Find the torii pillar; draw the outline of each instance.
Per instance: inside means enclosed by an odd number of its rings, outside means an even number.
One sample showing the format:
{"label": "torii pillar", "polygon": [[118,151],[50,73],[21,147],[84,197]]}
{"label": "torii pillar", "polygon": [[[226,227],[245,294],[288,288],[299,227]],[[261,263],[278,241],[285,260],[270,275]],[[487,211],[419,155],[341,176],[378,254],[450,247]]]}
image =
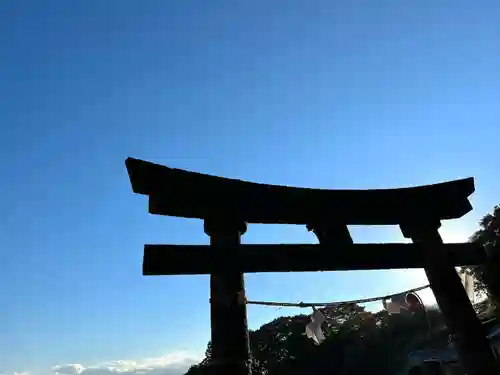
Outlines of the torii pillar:
{"label": "torii pillar", "polygon": [[[243,272],[237,268],[233,270],[232,265],[228,264],[218,270],[211,273],[210,278],[210,301],[211,323],[212,351],[211,374],[251,374],[249,339],[245,290]],[[235,249],[239,248],[241,236],[246,232],[247,226],[245,222],[236,220],[213,220],[207,219],[204,223],[204,231],[210,238],[211,250],[220,254],[223,258],[230,260]]]}

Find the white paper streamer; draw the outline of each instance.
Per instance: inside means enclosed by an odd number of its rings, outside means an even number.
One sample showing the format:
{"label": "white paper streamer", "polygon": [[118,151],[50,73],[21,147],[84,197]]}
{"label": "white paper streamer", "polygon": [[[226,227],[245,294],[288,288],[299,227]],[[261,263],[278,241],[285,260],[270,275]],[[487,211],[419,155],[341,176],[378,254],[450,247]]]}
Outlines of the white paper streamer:
{"label": "white paper streamer", "polygon": [[324,315],[320,311],[313,307],[313,312],[311,316],[311,322],[307,324],[305,330],[307,337],[313,339],[314,343],[318,345],[326,339],[322,331],[321,326],[326,319]]}
{"label": "white paper streamer", "polygon": [[475,301],[474,284],[474,280],[473,276],[463,271],[460,272],[460,277],[463,285],[466,291],[467,295],[473,304]]}
{"label": "white paper streamer", "polygon": [[389,300],[391,301],[382,301],[384,309],[390,314],[397,314],[401,313],[402,310],[406,310],[408,309],[406,301],[406,293],[400,293],[402,294],[395,295]]}

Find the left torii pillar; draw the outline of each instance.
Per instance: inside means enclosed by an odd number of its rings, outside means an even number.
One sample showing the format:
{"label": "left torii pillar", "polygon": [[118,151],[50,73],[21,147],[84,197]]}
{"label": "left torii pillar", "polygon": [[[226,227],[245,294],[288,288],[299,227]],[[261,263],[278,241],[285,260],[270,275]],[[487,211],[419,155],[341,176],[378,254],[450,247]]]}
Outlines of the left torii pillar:
{"label": "left torii pillar", "polygon": [[[244,280],[244,276],[235,258],[234,264],[221,264],[210,274],[210,301],[211,321],[212,355],[210,365],[210,374],[223,374],[246,375],[251,374],[251,366]],[[246,232],[247,226],[244,221],[233,220],[207,219],[204,222],[204,231],[210,238],[211,251],[218,253],[225,259],[229,260],[235,257],[238,252],[241,241],[241,236]]]}

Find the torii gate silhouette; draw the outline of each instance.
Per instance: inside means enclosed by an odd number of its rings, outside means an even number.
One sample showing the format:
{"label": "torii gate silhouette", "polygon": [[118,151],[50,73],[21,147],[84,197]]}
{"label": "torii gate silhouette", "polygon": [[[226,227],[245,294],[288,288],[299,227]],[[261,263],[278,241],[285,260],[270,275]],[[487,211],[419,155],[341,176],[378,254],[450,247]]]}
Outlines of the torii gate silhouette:
{"label": "torii gate silhouette", "polygon": [[[487,259],[484,249],[470,243],[444,244],[438,232],[442,220],[461,218],[473,208],[467,198],[475,191],[473,178],[411,188],[367,190],[334,190],[299,188],[255,183],[213,176],[176,169],[133,158],[126,158],[126,164],[133,192],[149,196],[149,213],[154,214],[204,220],[204,231],[210,238],[210,245],[145,245],[143,263],[143,275],[210,274],[212,359],[211,368],[213,374],[249,375],[251,370],[243,273],[357,270],[407,268],[424,268],[437,302],[443,314],[465,371],[470,375],[490,375],[499,373],[495,357],[454,266],[483,264]],[[304,225],[318,236],[319,244],[242,245],[240,239],[247,229],[247,223]],[[347,225],[399,225],[405,237],[413,240],[412,244],[353,244]]]}

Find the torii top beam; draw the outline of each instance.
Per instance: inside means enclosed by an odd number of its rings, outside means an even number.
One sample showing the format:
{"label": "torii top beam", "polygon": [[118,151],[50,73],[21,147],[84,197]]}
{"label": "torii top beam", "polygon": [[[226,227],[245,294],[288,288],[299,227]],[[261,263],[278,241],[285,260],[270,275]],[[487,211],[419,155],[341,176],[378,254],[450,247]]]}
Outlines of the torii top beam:
{"label": "torii top beam", "polygon": [[291,187],[256,183],[214,176],[172,168],[133,158],[127,158],[126,165],[134,193],[149,195],[149,212],[153,214],[179,217],[204,219],[220,215],[252,223],[308,224],[335,220],[344,224],[361,225],[386,225],[460,218],[472,209],[468,198],[475,190],[473,177],[436,184],[408,188],[363,190],[332,190]]}

